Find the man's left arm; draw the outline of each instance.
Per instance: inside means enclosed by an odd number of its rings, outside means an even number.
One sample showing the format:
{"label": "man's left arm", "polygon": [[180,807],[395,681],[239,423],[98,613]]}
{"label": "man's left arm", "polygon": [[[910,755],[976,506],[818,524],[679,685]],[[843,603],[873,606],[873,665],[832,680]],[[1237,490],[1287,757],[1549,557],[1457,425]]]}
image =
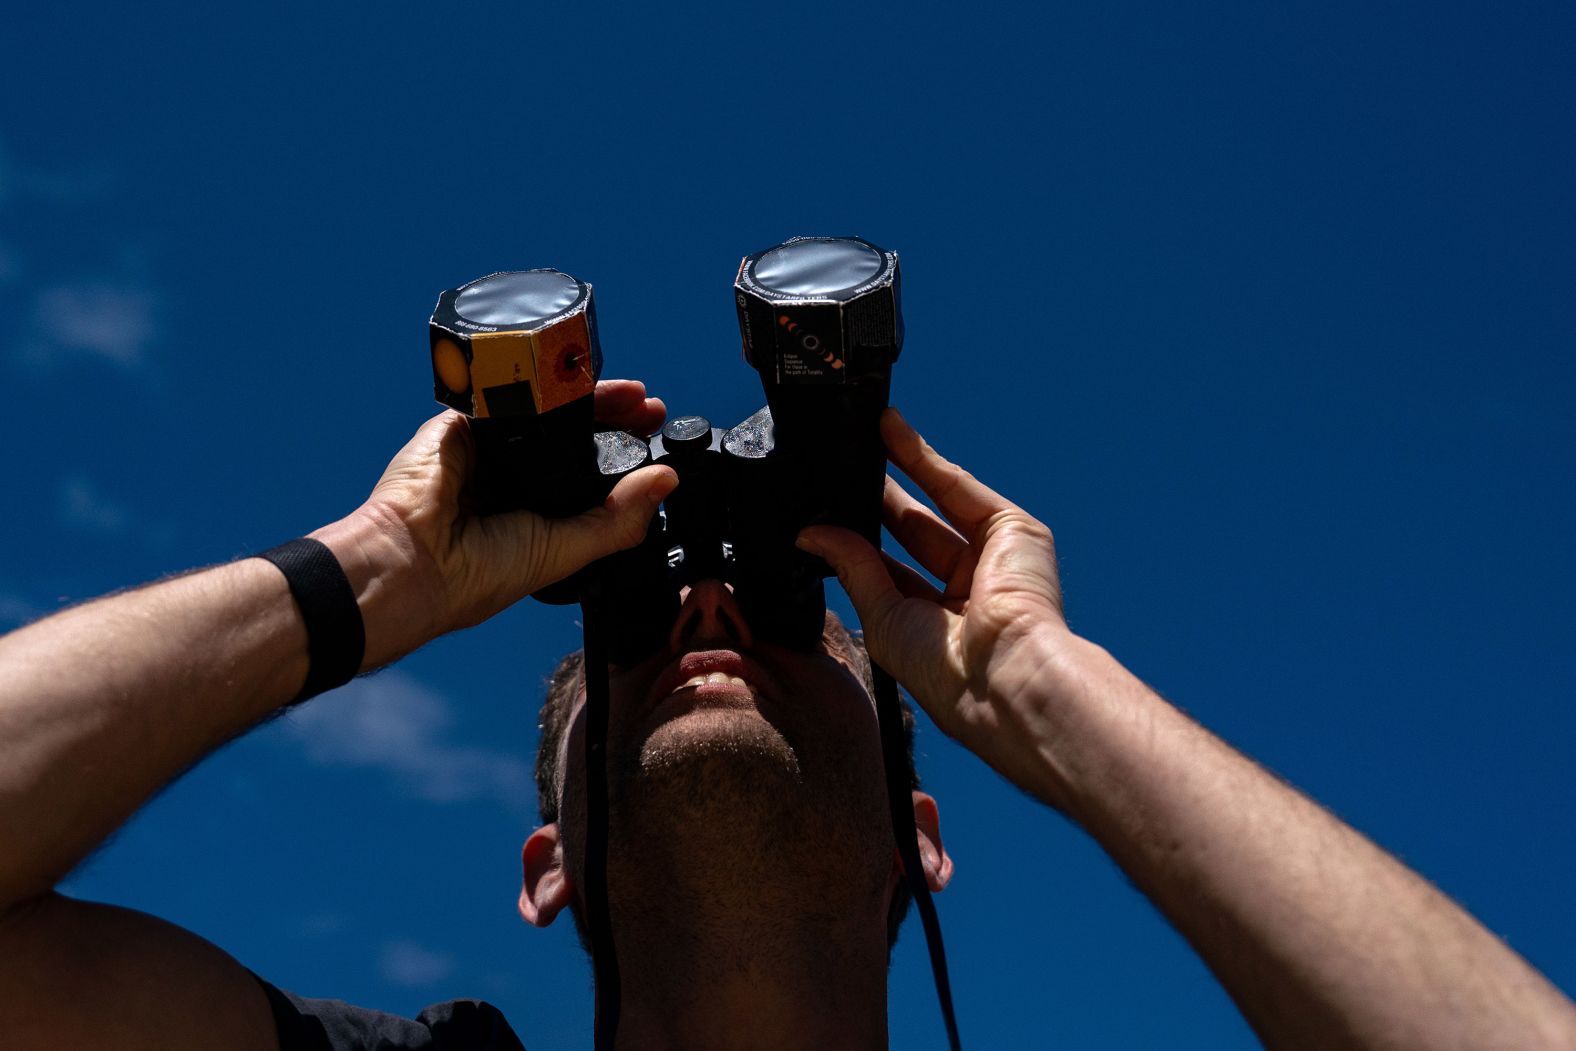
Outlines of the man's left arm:
{"label": "man's left arm", "polygon": [[1149,689],[1102,648],[1071,633],[1064,618],[1053,538],[1049,528],[942,457],[891,409],[881,423],[892,461],[934,501],[940,516],[890,482],[883,523],[916,561],[942,583],[939,589],[906,564],[881,554],[853,532],[823,526],[804,531],[800,544],[833,564],[858,610],[871,656],[900,680],[941,728],[1018,786],[1073,819],[1100,844],[1197,950],[1270,1048],[1576,1049],[1576,1005],[1458,905],[1350,827],[1222,742]]}

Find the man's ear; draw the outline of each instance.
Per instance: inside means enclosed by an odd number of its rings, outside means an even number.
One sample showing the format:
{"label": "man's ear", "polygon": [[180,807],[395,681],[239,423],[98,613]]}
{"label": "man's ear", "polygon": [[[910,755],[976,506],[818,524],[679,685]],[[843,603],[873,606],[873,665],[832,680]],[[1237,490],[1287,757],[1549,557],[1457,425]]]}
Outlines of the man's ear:
{"label": "man's ear", "polygon": [[913,790],[912,803],[919,850],[928,885],[932,892],[942,891],[950,881],[953,871],[953,863],[943,846],[939,828],[939,812],[935,799],[923,791]]}
{"label": "man's ear", "polygon": [[518,906],[521,916],[529,923],[538,927],[547,927],[562,909],[572,901],[574,891],[565,867],[559,828],[555,822],[535,830],[525,842],[522,852],[523,882]]}

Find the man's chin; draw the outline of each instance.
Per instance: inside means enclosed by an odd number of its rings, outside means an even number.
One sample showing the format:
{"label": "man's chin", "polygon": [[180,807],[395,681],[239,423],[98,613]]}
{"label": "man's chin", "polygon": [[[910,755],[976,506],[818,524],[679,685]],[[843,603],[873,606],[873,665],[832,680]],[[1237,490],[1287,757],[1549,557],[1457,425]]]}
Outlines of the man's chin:
{"label": "man's chin", "polygon": [[799,759],[779,730],[754,709],[704,707],[677,714],[653,729],[639,747],[638,776],[643,779],[680,775],[698,765],[715,768],[712,773],[723,773],[723,768],[734,766],[740,775],[785,777],[797,781],[800,774]]}
{"label": "man's chin", "polygon": [[626,753],[633,756],[613,778],[611,805],[625,816],[648,828],[709,817],[729,823],[752,814],[754,820],[770,820],[771,813],[804,805],[800,760],[778,729],[754,710],[705,708],[666,719]]}

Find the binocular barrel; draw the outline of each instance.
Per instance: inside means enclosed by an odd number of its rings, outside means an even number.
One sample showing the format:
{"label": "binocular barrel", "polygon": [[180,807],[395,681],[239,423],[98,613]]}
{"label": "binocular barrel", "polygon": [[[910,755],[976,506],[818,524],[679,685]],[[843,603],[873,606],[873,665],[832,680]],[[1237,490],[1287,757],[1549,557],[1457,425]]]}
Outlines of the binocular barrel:
{"label": "binocular barrel", "polygon": [[768,407],[735,428],[724,441],[735,508],[734,550],[739,569],[734,591],[748,620],[766,624],[768,633],[797,648],[812,645],[820,638],[825,605],[821,580],[832,573],[825,563],[793,547],[799,530],[814,523],[844,526],[878,544],[886,456],[879,432],[879,416],[888,403],[891,371],[903,344],[898,255],[857,238],[798,237],[742,260],[735,283],[735,297],[745,360],[758,372]]}
{"label": "binocular barrel", "polygon": [[[484,515],[526,508],[547,517],[568,517],[600,504],[620,478],[652,461],[645,441],[621,431],[595,431],[594,392],[602,366],[592,286],[557,270],[541,269],[492,274],[441,294],[428,327],[437,400],[468,415],[475,454],[471,498]],[[640,647],[653,646],[657,631],[646,623],[676,614],[678,600],[653,584],[661,575],[645,568],[648,560],[622,552],[607,571],[647,584],[638,594],[645,602],[624,602],[615,621],[627,614],[630,624],[616,624],[615,637]],[[582,582],[571,579],[538,591],[536,598],[555,605],[578,602]],[[653,551],[660,545],[653,532],[636,551]]]}
{"label": "binocular barrel", "polygon": [[[477,457],[474,497],[484,514],[526,508],[551,517],[566,517],[600,501],[611,487],[599,464],[601,453],[593,436],[593,395],[602,364],[591,286],[552,269],[497,273],[441,294],[429,330],[437,400],[470,416]],[[613,470],[634,469],[645,463],[637,448],[608,450]]]}

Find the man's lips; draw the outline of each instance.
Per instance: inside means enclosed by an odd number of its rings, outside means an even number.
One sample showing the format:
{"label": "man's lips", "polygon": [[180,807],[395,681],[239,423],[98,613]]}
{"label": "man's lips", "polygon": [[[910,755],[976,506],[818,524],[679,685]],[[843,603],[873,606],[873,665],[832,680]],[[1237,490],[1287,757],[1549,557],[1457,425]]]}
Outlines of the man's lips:
{"label": "man's lips", "polygon": [[648,695],[646,708],[649,712],[675,694],[690,693],[697,697],[714,696],[742,701],[751,701],[766,694],[763,687],[766,680],[764,672],[754,660],[732,650],[707,650],[686,653],[668,666],[656,679]]}

